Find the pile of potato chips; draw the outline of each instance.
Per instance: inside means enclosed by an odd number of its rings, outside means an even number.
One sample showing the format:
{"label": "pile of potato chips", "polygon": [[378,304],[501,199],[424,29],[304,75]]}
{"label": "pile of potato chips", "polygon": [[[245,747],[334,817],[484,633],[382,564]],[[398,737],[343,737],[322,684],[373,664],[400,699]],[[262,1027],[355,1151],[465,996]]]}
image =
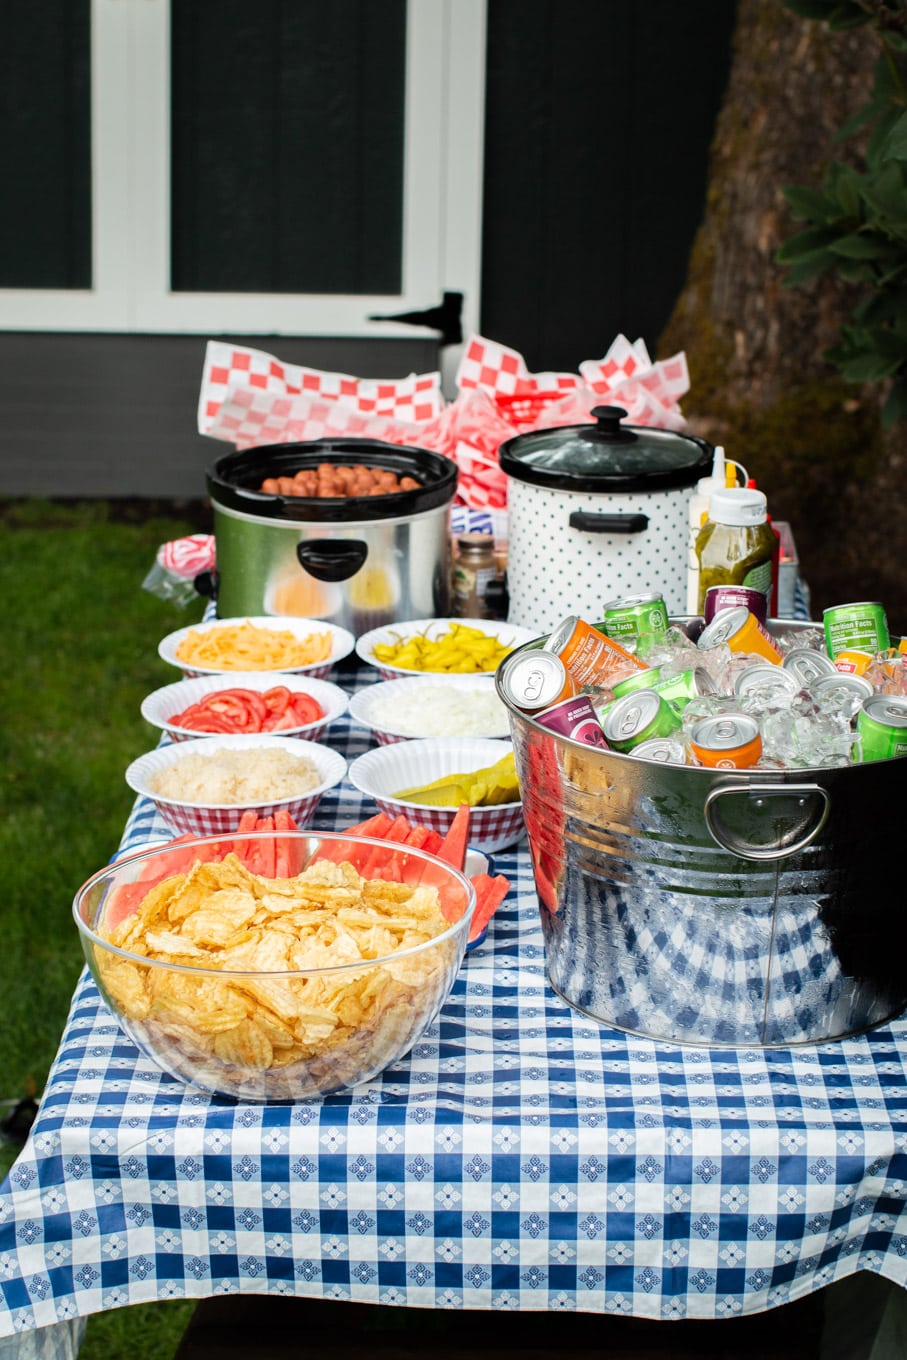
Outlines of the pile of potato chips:
{"label": "pile of potato chips", "polygon": [[210,1090],[245,1098],[270,1099],[317,1095],[369,1078],[407,1050],[446,997],[459,963],[463,943],[451,937],[410,954],[448,930],[436,887],[363,879],[350,864],[316,860],[295,878],[267,878],[251,873],[232,852],[221,862],[202,862],[151,887],[135,912],[101,935],[133,958],[93,946],[94,973],[103,994],[134,1040],[172,1074]]}

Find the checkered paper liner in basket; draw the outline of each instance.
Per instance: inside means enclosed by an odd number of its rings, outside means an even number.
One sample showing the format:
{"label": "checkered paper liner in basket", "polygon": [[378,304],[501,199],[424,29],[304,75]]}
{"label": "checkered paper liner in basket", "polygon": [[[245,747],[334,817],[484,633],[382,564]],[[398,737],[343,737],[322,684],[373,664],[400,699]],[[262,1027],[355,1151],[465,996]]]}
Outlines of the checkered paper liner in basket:
{"label": "checkered paper liner in basket", "polygon": [[663,361],[653,361],[642,339],[632,342],[618,334],[603,359],[582,361],[577,373],[545,372],[531,374],[519,352],[477,335],[472,335],[463,354],[456,378],[458,390],[482,389],[491,395],[502,415],[522,430],[591,420],[590,409],[597,404],[621,405],[627,412],[628,423],[677,430],[685,429],[686,423],[679,406],[680,399],[689,389],[689,372],[683,352]]}
{"label": "checkered paper liner in basket", "polygon": [[[370,437],[401,443],[392,437],[396,428],[430,421],[443,407],[439,373],[413,374],[401,379],[366,379],[289,364],[265,352],[210,340],[206,352],[198,410],[198,432],[231,441],[239,448],[342,433],[353,435],[368,430]],[[374,422],[383,423],[384,435],[377,434]],[[321,425],[320,434],[312,430],[312,421]]]}

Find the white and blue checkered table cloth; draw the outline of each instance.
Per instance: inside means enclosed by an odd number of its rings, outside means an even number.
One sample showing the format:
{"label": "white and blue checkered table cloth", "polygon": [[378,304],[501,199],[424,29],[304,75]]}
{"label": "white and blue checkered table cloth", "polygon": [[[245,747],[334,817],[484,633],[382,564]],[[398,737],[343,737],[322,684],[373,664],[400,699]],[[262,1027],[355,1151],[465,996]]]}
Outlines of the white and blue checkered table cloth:
{"label": "white and blue checkered table cloth", "polygon": [[[841,1043],[779,1050],[674,1047],[610,1030],[570,1010],[546,984],[542,939],[526,844],[495,859],[515,885],[479,949],[468,955],[441,1017],[405,1060],[355,1091],[297,1105],[247,1105],[197,1092],[164,1075],[123,1036],[83,974],[33,1130],[0,1193],[0,1337],[147,1300],[243,1292],[281,1294],[452,1309],[584,1310],[652,1318],[716,1318],[772,1308],[865,1268],[907,1286],[907,1020]],[[345,782],[319,806],[315,829],[342,829],[375,810]],[[124,848],[168,834],[149,805],[139,802],[126,826]],[[343,718],[330,738],[349,759],[368,747],[368,737]],[[356,676],[333,676],[350,689]]]}

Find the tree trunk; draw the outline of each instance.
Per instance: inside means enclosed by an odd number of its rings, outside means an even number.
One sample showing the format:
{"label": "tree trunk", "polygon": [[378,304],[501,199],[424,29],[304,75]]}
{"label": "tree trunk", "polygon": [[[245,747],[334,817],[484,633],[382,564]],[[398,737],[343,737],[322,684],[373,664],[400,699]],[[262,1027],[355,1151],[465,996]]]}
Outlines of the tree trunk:
{"label": "tree trunk", "polygon": [[868,100],[880,44],[872,28],[830,33],[820,22],[801,19],[776,0],[740,0],[731,72],[713,143],[705,214],[691,254],[688,277],[658,348],[663,356],[684,349],[691,369],[691,390],[684,407],[692,431],[724,444],[727,456],[740,461],[766,493],[773,519],[790,521],[797,543],[802,573],[811,590],[813,617],[830,604],[877,598],[886,605],[892,631],[907,634],[907,583],[901,564],[907,548],[907,520],[898,515],[907,431],[901,427],[884,436],[880,424],[883,391],[845,383],[821,355],[837,341],[840,324],[848,322],[857,293],[829,275],[792,290],[782,287],[783,269],[773,261],[778,246],[802,226],[789,215],[782,191],[787,185],[820,185],[825,166],[834,159],[860,164],[860,144],[834,140],[846,120]]}

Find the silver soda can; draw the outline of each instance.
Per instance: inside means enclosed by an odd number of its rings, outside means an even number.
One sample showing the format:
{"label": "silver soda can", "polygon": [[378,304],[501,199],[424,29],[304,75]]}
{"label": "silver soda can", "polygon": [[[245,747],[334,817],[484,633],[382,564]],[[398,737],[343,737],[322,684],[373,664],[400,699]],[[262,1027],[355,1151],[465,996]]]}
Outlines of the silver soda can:
{"label": "silver soda can", "polygon": [[852,696],[860,701],[873,695],[873,689],[871,683],[862,676],[855,674],[839,672],[835,670],[833,674],[821,676],[809,686],[810,693],[816,696],[820,696],[838,692]]}
{"label": "silver soda can", "polygon": [[807,686],[824,676],[835,674],[836,668],[829,656],[810,648],[796,648],[787,653],[782,662],[782,668],[793,675],[801,687]]}
{"label": "silver soda can", "polygon": [[735,693],[738,698],[751,694],[753,690],[767,686],[773,686],[792,696],[798,692],[800,685],[792,672],[774,664],[768,663],[749,666],[738,674],[735,684]]}
{"label": "silver soda can", "polygon": [[724,584],[707,588],[704,604],[703,615],[706,624],[710,623],[717,613],[730,608],[745,606],[764,625],[767,619],[767,598],[764,592],[739,585]]}
{"label": "silver soda can", "polygon": [[545,650],[533,649],[525,652],[516,652],[501,663],[499,682],[502,695],[519,710],[532,715],[576,694],[578,688],[559,657]]}
{"label": "silver soda can", "polygon": [[682,742],[674,738],[668,737],[649,738],[633,748],[633,756],[663,763],[686,764],[686,750]]}
{"label": "silver soda can", "polygon": [[592,704],[586,695],[578,695],[562,701],[543,711],[534,714],[534,720],[540,725],[560,735],[582,743],[608,749],[608,744],[605,738],[600,721]]}

